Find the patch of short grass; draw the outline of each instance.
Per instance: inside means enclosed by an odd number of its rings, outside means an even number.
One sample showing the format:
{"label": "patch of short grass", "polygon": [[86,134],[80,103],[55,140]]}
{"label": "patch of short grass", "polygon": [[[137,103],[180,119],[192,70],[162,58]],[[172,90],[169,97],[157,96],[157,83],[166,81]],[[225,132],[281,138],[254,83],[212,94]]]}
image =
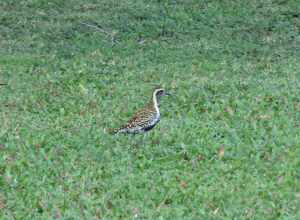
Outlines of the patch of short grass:
{"label": "patch of short grass", "polygon": [[[0,83],[8,83],[0,87],[0,214],[2,219],[184,219],[298,219],[300,207],[299,172],[300,168],[299,127],[300,119],[299,78],[299,3],[295,1],[217,1],[128,1],[124,2],[108,1],[12,1],[4,0],[0,4]],[[163,99],[161,105],[162,120],[154,130],[144,135],[132,136],[109,136],[105,130],[119,125],[150,98],[152,89],[157,85],[161,85],[174,94],[172,98]]]}

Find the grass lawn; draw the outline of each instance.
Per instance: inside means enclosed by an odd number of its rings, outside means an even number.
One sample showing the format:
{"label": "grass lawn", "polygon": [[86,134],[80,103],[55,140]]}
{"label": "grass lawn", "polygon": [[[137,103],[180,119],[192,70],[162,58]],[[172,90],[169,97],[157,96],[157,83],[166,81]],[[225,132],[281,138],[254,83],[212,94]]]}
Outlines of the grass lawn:
{"label": "grass lawn", "polygon": [[[233,1],[185,0],[128,0],[124,1],[102,0],[51,0],[0,0],[0,83],[7,83],[0,87],[0,219],[233,219],[300,219],[300,0],[237,0]],[[161,121],[155,129],[145,135],[127,136],[110,136],[106,129],[117,127],[148,101],[153,88],[160,84],[173,94],[173,98],[165,97],[161,103]]]}

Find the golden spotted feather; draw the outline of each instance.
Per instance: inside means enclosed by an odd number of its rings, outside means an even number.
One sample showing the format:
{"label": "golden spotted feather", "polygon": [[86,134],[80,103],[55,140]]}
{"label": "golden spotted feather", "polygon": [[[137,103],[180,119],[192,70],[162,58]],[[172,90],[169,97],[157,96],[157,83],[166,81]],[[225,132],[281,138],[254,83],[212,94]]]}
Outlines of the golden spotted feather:
{"label": "golden spotted feather", "polygon": [[113,133],[138,133],[150,130],[151,129],[158,123],[159,119],[158,115],[154,107],[150,106],[146,106],[148,107],[142,109],[135,113],[131,119],[129,121],[119,128],[114,130]]}

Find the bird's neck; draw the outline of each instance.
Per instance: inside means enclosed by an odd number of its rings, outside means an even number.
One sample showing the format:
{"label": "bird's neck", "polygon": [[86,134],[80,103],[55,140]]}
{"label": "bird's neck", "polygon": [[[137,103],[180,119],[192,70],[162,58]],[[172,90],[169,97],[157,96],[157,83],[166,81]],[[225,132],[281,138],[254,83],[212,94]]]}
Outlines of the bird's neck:
{"label": "bird's neck", "polygon": [[159,108],[159,100],[157,98],[156,94],[153,94],[151,104],[154,108],[158,115],[159,113],[160,115]]}

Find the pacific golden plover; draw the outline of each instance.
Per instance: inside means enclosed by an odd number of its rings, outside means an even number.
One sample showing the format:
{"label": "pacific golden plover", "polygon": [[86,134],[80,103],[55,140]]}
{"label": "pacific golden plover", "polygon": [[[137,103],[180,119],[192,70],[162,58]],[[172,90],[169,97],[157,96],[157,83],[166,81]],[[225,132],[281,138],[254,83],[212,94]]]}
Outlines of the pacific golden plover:
{"label": "pacific golden plover", "polygon": [[155,127],[155,126],[160,120],[160,115],[159,106],[160,98],[165,95],[170,95],[169,93],[165,92],[165,90],[161,88],[156,88],[153,92],[151,99],[148,105],[136,112],[130,120],[122,126],[118,128],[111,131],[112,134],[125,133],[129,133],[134,134],[147,132],[148,131]]}

